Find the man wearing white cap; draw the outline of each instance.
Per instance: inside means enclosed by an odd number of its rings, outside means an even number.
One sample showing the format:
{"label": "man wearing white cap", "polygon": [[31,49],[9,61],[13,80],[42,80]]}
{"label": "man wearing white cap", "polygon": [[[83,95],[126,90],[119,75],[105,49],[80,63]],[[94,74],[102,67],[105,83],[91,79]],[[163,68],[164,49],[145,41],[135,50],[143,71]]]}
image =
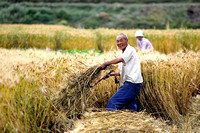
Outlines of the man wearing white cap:
{"label": "man wearing white cap", "polygon": [[151,43],[148,39],[144,38],[143,33],[141,30],[137,30],[139,31],[136,31],[135,36],[137,38],[138,50],[140,51],[151,50],[153,53],[153,47]]}

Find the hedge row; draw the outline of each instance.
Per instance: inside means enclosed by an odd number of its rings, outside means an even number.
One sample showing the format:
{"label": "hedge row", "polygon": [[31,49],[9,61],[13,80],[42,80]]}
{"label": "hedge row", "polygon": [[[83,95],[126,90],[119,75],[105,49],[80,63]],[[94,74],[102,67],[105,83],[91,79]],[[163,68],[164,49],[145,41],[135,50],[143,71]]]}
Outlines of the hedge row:
{"label": "hedge row", "polygon": [[174,3],[181,2],[199,2],[199,0],[3,0],[1,1],[14,2],[63,2],[78,3],[102,3],[100,2],[109,3],[117,3],[115,2],[124,3],[163,3],[176,2]]}
{"label": "hedge row", "polygon": [[167,4],[121,4],[117,3],[111,4],[102,3],[98,4],[64,3],[38,3],[24,2],[18,3],[0,2],[0,24],[56,24],[60,24],[72,26],[78,28],[97,28],[101,27],[112,28],[126,28],[124,29],[139,28],[150,29],[154,28],[158,29],[173,28],[200,28],[200,17],[199,13],[200,9],[200,4],[194,3],[187,4],[181,3],[171,4],[173,3]]}

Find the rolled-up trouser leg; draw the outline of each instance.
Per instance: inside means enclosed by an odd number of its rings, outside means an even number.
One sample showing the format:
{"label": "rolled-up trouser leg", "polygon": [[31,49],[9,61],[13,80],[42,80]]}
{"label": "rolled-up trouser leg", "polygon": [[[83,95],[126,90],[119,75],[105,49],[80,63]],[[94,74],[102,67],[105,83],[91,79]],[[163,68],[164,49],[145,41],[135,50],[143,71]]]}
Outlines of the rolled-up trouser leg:
{"label": "rolled-up trouser leg", "polygon": [[134,83],[129,82],[125,82],[123,86],[121,86],[118,90],[110,99],[107,105],[106,110],[110,111],[115,110],[119,110],[123,108],[125,105],[125,108],[130,109],[136,111],[137,111],[136,98],[139,94],[140,91],[142,87],[141,83],[134,84]]}

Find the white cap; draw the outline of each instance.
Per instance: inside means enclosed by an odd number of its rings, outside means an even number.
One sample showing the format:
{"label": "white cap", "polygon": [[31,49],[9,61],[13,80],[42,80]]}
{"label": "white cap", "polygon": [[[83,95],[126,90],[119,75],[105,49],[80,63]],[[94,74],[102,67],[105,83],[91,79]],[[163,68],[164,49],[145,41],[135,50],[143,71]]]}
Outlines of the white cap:
{"label": "white cap", "polygon": [[136,37],[143,37],[143,32],[141,30],[137,30],[139,31],[136,31],[135,36]]}

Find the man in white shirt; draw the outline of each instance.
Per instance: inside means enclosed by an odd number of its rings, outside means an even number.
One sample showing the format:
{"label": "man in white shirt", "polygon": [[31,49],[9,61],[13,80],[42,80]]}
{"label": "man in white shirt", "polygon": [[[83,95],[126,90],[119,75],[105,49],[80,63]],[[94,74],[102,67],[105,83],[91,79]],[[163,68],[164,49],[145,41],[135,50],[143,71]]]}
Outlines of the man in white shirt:
{"label": "man in white shirt", "polygon": [[121,76],[121,86],[118,90],[110,99],[107,105],[106,109],[109,111],[115,110],[119,110],[123,108],[135,111],[137,111],[137,109],[136,100],[142,87],[143,77],[142,79],[141,71],[140,62],[137,54],[135,49],[131,46],[128,43],[128,38],[126,34],[120,33],[116,38],[118,48],[123,51],[119,57],[109,61],[104,62],[104,63],[98,68],[103,69],[107,66],[113,64],[118,64],[119,62],[119,70],[121,71],[111,73],[110,76]]}

